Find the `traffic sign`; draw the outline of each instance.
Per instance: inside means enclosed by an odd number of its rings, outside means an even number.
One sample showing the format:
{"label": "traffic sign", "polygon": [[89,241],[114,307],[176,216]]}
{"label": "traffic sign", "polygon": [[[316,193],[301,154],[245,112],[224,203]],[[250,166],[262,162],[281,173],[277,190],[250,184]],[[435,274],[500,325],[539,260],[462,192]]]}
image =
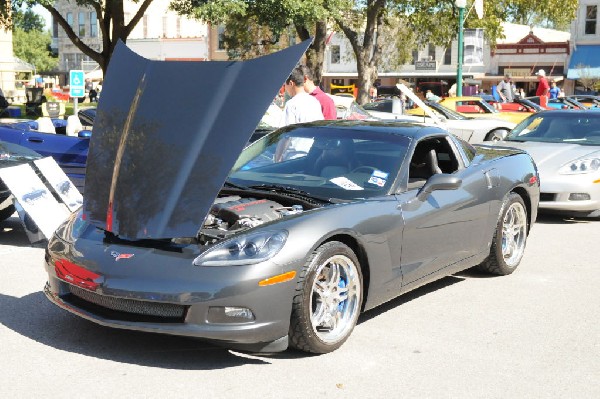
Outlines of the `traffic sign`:
{"label": "traffic sign", "polygon": [[70,97],[85,97],[85,81],[84,72],[81,70],[70,70]]}

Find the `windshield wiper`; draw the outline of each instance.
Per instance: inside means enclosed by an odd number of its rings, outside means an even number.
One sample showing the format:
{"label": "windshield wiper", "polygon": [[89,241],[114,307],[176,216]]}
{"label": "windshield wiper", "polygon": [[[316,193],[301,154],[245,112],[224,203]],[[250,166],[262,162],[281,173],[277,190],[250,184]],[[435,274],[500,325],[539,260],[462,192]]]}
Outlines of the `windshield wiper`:
{"label": "windshield wiper", "polygon": [[244,190],[248,190],[249,188],[245,186],[240,185],[230,182],[232,181],[226,180],[224,184],[224,186],[237,189]]}
{"label": "windshield wiper", "polygon": [[295,195],[324,202],[332,203],[341,202],[334,198],[329,198],[317,196],[303,190],[298,189],[293,187],[274,184],[263,184],[257,185],[250,186],[247,188],[254,189],[270,191],[278,193]]}

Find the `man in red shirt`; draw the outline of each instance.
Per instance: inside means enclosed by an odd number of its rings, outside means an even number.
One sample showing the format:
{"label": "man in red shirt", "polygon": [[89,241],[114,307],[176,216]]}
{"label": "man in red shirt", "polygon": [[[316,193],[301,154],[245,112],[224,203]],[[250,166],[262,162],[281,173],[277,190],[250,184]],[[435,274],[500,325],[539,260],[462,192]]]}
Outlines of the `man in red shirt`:
{"label": "man in red shirt", "polygon": [[302,68],[304,75],[304,88],[306,92],[317,99],[321,105],[321,109],[325,120],[333,120],[337,119],[337,111],[334,103],[332,99],[317,86],[315,84],[313,80],[313,75],[311,70],[307,66],[303,65]]}
{"label": "man in red shirt", "polygon": [[550,87],[548,82],[546,78],[546,74],[544,69],[540,69],[536,75],[537,75],[538,81],[538,86],[536,92],[536,96],[544,96],[548,97]]}

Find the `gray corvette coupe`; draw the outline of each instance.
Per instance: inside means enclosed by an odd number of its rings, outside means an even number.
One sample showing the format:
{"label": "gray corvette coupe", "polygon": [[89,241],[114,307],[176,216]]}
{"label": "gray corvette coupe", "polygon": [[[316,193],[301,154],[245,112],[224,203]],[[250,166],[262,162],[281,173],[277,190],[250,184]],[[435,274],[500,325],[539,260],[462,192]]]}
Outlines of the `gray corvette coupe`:
{"label": "gray corvette coupe", "polygon": [[[44,292],[53,304],[103,326],[196,337],[229,347],[255,351],[283,351],[289,346],[311,353],[325,353],[337,349],[348,339],[360,314],[399,295],[447,275],[475,266],[499,276],[512,273],[521,261],[530,227],[536,218],[540,187],[536,167],[528,154],[511,148],[476,148],[438,128],[408,123],[348,121],[327,121],[284,127],[243,148],[271,99],[305,48],[292,47],[279,53],[240,63],[189,63],[148,61],[118,46],[105,82],[89,153],[84,206],[60,227],[49,241],[44,263],[49,277]],[[235,93],[220,93],[217,101],[167,96],[172,82],[164,76],[190,76],[203,92],[218,93],[211,85],[235,87]],[[198,100],[196,114],[183,109]],[[249,94],[239,82],[253,81]],[[231,118],[231,109],[239,110],[239,117]],[[168,103],[171,112],[158,112]]]}

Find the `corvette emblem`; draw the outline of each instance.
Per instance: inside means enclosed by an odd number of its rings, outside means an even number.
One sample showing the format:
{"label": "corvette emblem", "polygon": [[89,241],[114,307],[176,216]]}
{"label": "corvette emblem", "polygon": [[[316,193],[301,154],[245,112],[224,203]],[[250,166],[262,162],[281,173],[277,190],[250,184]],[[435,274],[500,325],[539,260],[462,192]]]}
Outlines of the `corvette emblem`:
{"label": "corvette emblem", "polygon": [[115,259],[115,261],[119,261],[121,259],[128,259],[133,257],[135,255],[133,254],[122,254],[115,251],[111,251],[111,257],[112,255]]}

